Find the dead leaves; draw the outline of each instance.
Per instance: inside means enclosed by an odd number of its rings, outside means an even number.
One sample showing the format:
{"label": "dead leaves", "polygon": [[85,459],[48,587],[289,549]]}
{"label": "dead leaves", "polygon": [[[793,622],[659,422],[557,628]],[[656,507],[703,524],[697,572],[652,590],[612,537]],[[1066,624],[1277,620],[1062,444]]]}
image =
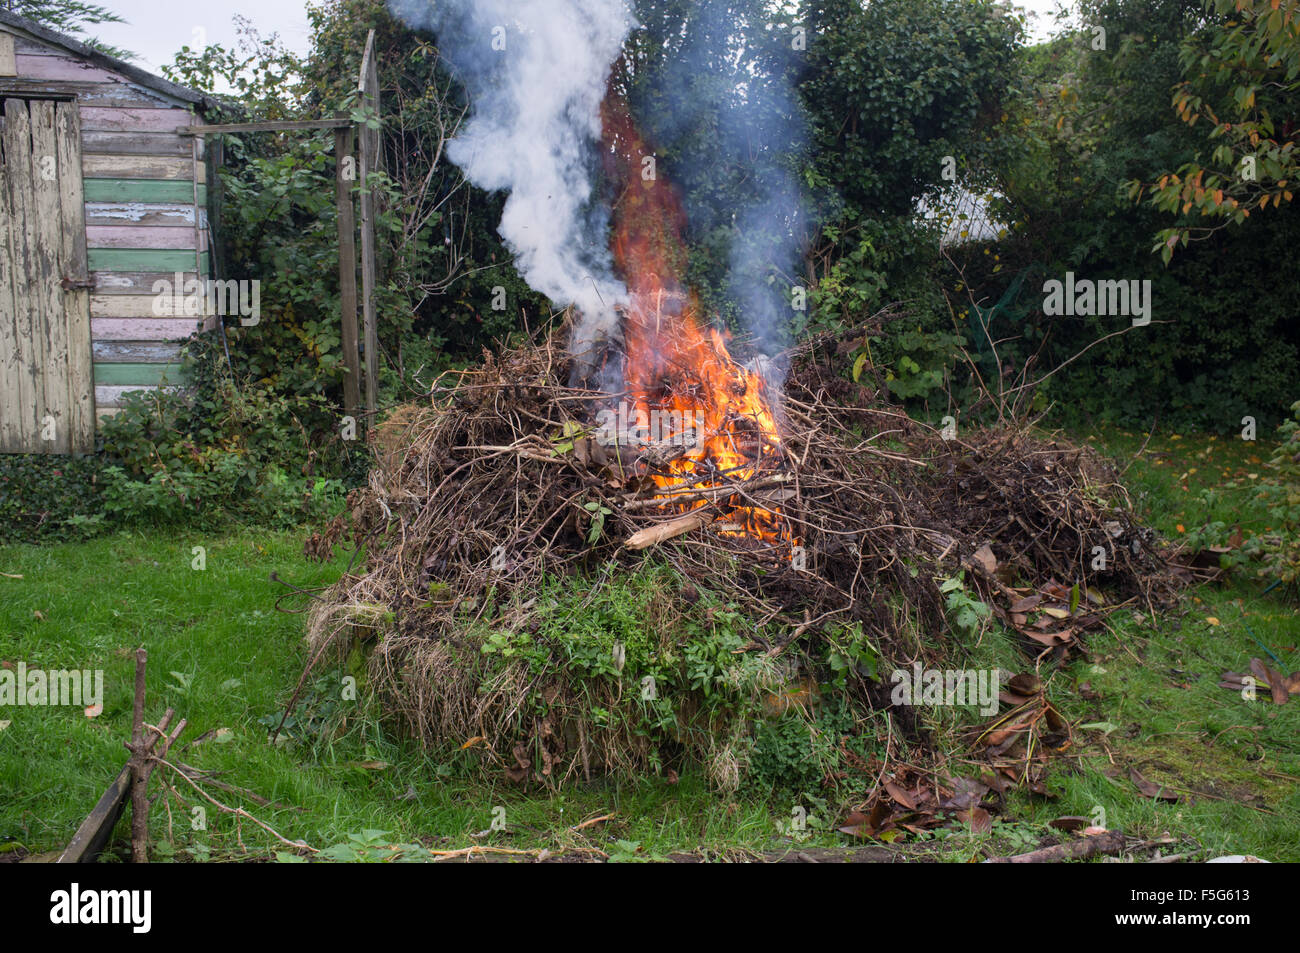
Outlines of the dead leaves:
{"label": "dead leaves", "polygon": [[909,834],[917,834],[955,822],[977,833],[991,833],[993,802],[985,799],[991,793],[1000,794],[1004,787],[991,785],[984,780],[962,777],[937,779],[911,767],[904,767],[882,782],[866,805],[847,814],[838,830],[845,835],[891,842]]}
{"label": "dead leaves", "polygon": [[996,775],[1016,784],[1023,784],[1034,793],[1047,794],[1042,782],[1048,756],[1067,750],[1073,744],[1069,725],[1047,697],[1045,685],[1037,675],[1022,672],[1010,678],[1000,687],[999,700],[1011,710],[999,714],[975,730],[971,746],[982,753]]}
{"label": "dead leaves", "polygon": [[994,612],[1002,622],[1041,648],[1040,656],[1050,653],[1061,661],[1082,632],[1100,627],[1106,602],[1099,592],[1081,583],[1065,586],[1053,577],[1035,588],[1016,587],[1012,567],[1000,563],[987,542],[963,562],[983,583]]}
{"label": "dead leaves", "polygon": [[1268,689],[1274,703],[1280,705],[1286,703],[1291,694],[1300,694],[1300,671],[1285,676],[1278,670],[1270,667],[1258,658],[1251,658],[1249,665],[1249,673],[1225,672],[1218,686],[1240,692],[1253,692],[1257,686]]}

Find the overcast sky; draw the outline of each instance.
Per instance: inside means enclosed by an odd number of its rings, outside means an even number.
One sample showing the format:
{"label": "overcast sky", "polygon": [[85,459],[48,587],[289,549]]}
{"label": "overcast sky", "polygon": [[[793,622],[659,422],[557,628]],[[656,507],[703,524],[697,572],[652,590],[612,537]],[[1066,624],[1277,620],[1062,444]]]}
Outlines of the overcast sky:
{"label": "overcast sky", "polygon": [[306,52],[309,36],[305,0],[100,0],[101,4],[126,20],[126,24],[106,24],[88,28],[88,32],[104,42],[135,52],[137,65],[156,73],[184,46],[196,47],[204,42],[234,46],[236,39],[234,16],[241,15],[248,18],[263,36],[277,32],[286,47],[300,53]]}
{"label": "overcast sky", "polygon": [[[309,37],[306,13],[307,0],[100,0],[104,5],[124,18],[127,24],[108,24],[92,28],[92,33],[104,42],[136,52],[138,65],[157,73],[185,45],[194,46],[203,41],[233,46],[236,37],[233,16],[246,16],[262,35],[278,34],[286,47],[301,54],[306,51]],[[1030,21],[1033,38],[1042,39],[1051,33],[1050,13],[1057,7],[1057,0],[1021,0],[1019,4],[1037,16]]]}

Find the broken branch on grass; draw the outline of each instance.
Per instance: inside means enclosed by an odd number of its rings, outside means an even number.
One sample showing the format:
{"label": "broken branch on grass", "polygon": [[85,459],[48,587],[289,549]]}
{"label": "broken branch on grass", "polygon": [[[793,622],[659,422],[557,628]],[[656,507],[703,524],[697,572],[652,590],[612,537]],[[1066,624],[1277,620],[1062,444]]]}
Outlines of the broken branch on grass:
{"label": "broken branch on grass", "polygon": [[1078,839],[1016,855],[990,858],[984,863],[1043,863],[1082,859],[1100,855],[1116,855],[1124,849],[1126,842],[1125,835],[1120,831],[1106,831]]}
{"label": "broken branch on grass", "polygon": [[309,845],[304,841],[290,841],[268,825],[242,808],[233,808],[220,802],[205,791],[184,771],[164,759],[158,758],[158,762],[167,767],[184,780],[197,792],[221,811],[250,821],[268,833],[287,846],[297,849],[304,849],[318,854],[318,849]]}

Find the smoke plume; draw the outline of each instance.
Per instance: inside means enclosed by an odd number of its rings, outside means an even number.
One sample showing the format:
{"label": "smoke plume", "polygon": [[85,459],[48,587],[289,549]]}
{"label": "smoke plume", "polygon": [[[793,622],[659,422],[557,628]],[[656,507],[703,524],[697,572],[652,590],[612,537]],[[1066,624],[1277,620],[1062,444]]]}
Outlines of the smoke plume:
{"label": "smoke plume", "polygon": [[626,0],[388,0],[392,13],[410,26],[435,32],[441,53],[469,94],[472,112],[446,153],[473,184],[488,191],[508,191],[499,230],[524,280],[559,307],[576,306],[584,317],[574,351],[614,324],[614,307],[626,299],[626,289],[613,273],[608,243],[608,209],[592,196],[595,151],[600,139],[600,108],[611,67],[636,21]]}

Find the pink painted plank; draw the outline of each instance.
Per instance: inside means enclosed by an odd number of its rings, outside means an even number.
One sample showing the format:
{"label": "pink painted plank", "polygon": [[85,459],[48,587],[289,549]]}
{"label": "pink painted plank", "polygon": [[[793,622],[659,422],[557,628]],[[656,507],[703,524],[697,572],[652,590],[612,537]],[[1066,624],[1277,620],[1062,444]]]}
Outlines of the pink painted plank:
{"label": "pink painted plank", "polygon": [[[147,319],[133,318],[91,318],[92,340],[130,340],[139,341],[184,339],[200,330],[197,318],[151,318]],[[203,323],[201,330],[210,330],[216,327],[216,317],[208,317]]]}
{"label": "pink painted plank", "polygon": [[42,55],[18,54],[16,58],[17,74],[25,78],[101,83],[116,82],[124,82],[123,78],[63,55],[50,56]]}
{"label": "pink painted plank", "polygon": [[138,132],[174,132],[177,128],[191,125],[195,117],[188,111],[179,109],[123,108],[82,106],[80,112],[83,129],[91,131]]}
{"label": "pink painted plank", "polygon": [[[87,243],[89,248],[122,249],[195,249],[196,231],[193,227],[157,226],[86,226]],[[206,245],[205,235],[201,244]]]}

